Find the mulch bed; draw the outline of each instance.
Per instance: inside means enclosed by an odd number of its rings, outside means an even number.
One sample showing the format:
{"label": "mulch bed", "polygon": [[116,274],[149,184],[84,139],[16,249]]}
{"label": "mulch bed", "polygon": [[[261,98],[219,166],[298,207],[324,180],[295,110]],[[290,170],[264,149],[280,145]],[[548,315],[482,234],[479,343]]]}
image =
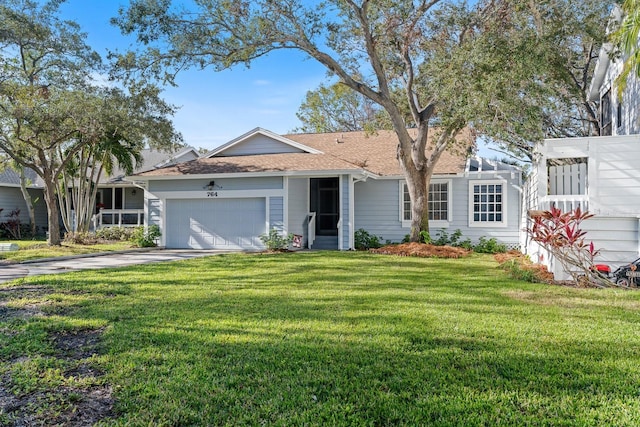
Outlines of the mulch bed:
{"label": "mulch bed", "polygon": [[[459,247],[443,246],[413,242],[394,245],[390,245],[375,249],[371,249],[370,252],[380,254],[403,256],[424,257],[451,258],[461,258],[469,255],[471,251]],[[553,274],[548,271],[544,266],[533,263],[518,250],[513,250],[508,252],[495,254],[494,257],[503,269],[509,270],[509,265],[515,262],[521,270],[531,272],[536,282],[551,284],[561,284],[554,280]]]}
{"label": "mulch bed", "polygon": [[462,248],[446,246],[439,246],[421,243],[412,242],[395,245],[390,245],[371,250],[372,253],[403,256],[426,257],[451,258],[459,258],[467,256],[472,252]]}

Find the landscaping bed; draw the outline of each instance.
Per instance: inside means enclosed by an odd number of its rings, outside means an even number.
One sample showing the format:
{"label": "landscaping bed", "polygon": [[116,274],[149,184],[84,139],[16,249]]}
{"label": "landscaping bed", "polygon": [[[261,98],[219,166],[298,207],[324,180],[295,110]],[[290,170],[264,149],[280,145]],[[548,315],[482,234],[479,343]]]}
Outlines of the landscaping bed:
{"label": "landscaping bed", "polygon": [[447,246],[439,246],[431,244],[413,242],[394,245],[389,245],[379,248],[369,250],[373,253],[389,255],[425,257],[452,258],[459,258],[467,256],[472,252],[463,248]]}

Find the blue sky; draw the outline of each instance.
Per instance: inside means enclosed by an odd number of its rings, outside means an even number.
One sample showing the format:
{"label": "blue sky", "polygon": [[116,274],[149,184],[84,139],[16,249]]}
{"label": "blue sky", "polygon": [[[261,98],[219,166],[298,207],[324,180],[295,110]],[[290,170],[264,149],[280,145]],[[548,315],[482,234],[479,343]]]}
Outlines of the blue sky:
{"label": "blue sky", "polygon": [[[256,127],[262,127],[280,134],[288,133],[300,125],[296,113],[308,90],[313,90],[326,80],[326,72],[324,67],[296,52],[275,52],[252,63],[249,70],[242,66],[216,73],[212,69],[183,71],[177,78],[178,87],[165,87],[163,98],[180,108],[174,118],[174,125],[182,134],[186,143],[195,147],[214,148]],[[128,2],[113,0],[68,0],[60,8],[62,18],[76,21],[87,34],[87,42],[105,58],[108,49],[125,50],[135,39],[123,36],[117,28],[110,25],[109,19],[117,14],[118,6]]]}

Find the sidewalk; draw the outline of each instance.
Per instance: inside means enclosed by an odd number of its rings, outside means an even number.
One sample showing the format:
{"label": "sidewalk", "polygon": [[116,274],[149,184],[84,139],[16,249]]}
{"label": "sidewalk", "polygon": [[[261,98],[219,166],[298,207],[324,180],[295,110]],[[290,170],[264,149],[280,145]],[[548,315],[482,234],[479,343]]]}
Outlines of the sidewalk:
{"label": "sidewalk", "polygon": [[0,283],[27,276],[62,273],[66,272],[93,269],[113,268],[134,265],[180,260],[233,252],[217,250],[161,249],[154,248],[145,250],[133,250],[92,254],[35,260],[31,260],[16,264],[0,265]]}

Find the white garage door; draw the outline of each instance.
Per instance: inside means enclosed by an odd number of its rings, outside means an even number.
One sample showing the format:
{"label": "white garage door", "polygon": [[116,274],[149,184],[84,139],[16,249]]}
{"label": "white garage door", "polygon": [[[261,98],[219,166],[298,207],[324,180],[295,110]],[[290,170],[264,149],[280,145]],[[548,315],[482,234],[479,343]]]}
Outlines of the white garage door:
{"label": "white garage door", "polygon": [[263,249],[264,246],[258,237],[266,232],[266,211],[264,198],[243,198],[239,199],[209,199],[187,200],[167,200],[166,222],[167,226],[166,247],[171,248],[216,249]]}

